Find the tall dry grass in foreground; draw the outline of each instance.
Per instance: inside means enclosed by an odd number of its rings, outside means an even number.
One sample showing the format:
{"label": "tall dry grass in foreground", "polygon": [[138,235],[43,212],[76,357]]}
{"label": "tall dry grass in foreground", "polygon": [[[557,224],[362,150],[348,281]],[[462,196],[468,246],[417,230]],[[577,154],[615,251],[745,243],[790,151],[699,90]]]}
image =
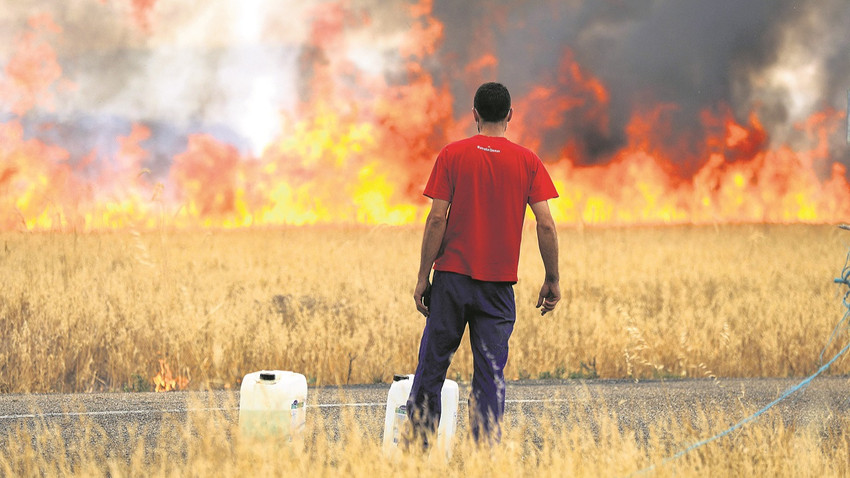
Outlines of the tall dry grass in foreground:
{"label": "tall dry grass in foreground", "polygon": [[[234,387],[245,373],[266,368],[295,370],[306,375],[312,384],[388,382],[393,373],[413,371],[423,320],[414,309],[412,295],[421,237],[421,228],[351,228],[312,227],[265,230],[79,234],[0,234],[0,392],[60,392],[102,390],[148,390],[163,358],[174,373],[188,378],[191,389]],[[506,372],[509,378],[566,377],[631,377],[778,376],[803,375],[815,370],[818,354],[843,311],[838,287],[831,283],[842,267],[850,234],[829,226],[727,226],[560,230],[562,302],[554,314],[541,317],[533,307],[543,274],[532,228],[526,231],[516,292],[519,313]],[[450,377],[466,381],[473,370],[467,341],[454,359]],[[850,367],[843,359],[830,372],[846,374]]]}
{"label": "tall dry grass in foreground", "polygon": [[327,477],[347,476],[440,477],[478,477],[723,476],[817,477],[850,475],[850,422],[846,416],[833,417],[829,422],[800,428],[776,415],[766,416],[733,435],[711,443],[672,461],[668,457],[725,426],[730,417],[713,410],[670,418],[668,422],[644,429],[625,426],[600,404],[590,399],[576,402],[566,418],[553,407],[525,418],[506,422],[502,444],[493,449],[478,449],[463,432],[455,442],[451,459],[446,462],[439,453],[429,457],[409,455],[397,461],[383,457],[379,433],[369,419],[347,408],[338,419],[324,421],[316,409],[309,409],[304,439],[290,444],[283,440],[243,438],[231,412],[193,413],[184,421],[164,421],[154,443],[146,442],[144,430],[130,430],[124,439],[109,440],[101,429],[85,420],[52,426],[45,423],[36,430],[21,428],[2,439],[7,445],[0,448],[0,476],[109,476],[114,477],[201,476],[304,476]]}

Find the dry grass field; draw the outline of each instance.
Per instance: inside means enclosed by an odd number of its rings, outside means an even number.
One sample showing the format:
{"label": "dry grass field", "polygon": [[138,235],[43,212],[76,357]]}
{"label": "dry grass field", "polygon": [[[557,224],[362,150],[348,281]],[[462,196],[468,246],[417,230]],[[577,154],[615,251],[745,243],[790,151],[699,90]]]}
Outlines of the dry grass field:
{"label": "dry grass field", "polygon": [[[416,314],[411,297],[421,232],[418,228],[309,227],[261,230],[76,234],[0,234],[0,393],[154,389],[154,377],[166,367],[173,375],[159,384],[194,390],[236,388],[243,374],[268,367],[303,372],[313,384],[388,382],[393,373],[413,371],[423,319]],[[567,229],[560,231],[563,302],[555,313],[541,318],[533,307],[542,272],[532,229],[527,231],[516,292],[519,312],[507,373],[510,378],[564,377],[655,378],[807,375],[817,367],[819,353],[843,312],[840,288],[831,282],[841,272],[850,234],[828,226],[724,226],[706,227]],[[803,427],[771,412],[737,432],[669,462],[669,456],[723,429],[754,409],[728,416],[721,410],[690,410],[646,430],[624,428],[609,410],[589,397],[565,420],[553,410],[506,423],[504,441],[495,449],[478,449],[461,433],[450,462],[415,455],[399,461],[385,459],[365,417],[349,409],[331,424],[314,413],[309,417],[303,442],[256,441],[239,435],[237,424],[228,412],[191,413],[186,421],[165,422],[155,445],[142,430],[129,430],[124,442],[116,443],[86,418],[69,418],[66,424],[16,428],[2,439],[0,476],[446,476],[847,476],[850,472],[850,423],[841,416]],[[464,342],[449,373],[454,379],[469,380],[472,358]],[[842,358],[829,373],[848,373],[848,361]],[[847,341],[846,332],[827,351],[827,358]]]}
{"label": "dry grass field", "polygon": [[[99,390],[151,390],[163,363],[172,373],[175,387],[188,389],[236,388],[245,373],[265,368],[295,370],[307,376],[311,385],[388,382],[393,374],[413,371],[423,320],[413,306],[412,295],[421,236],[419,227],[307,227],[232,231],[73,233],[8,233],[0,235],[0,392],[77,392]],[[506,375],[510,378],[567,377],[635,378],[801,376],[816,370],[818,355],[843,311],[840,290],[831,280],[841,272],[850,234],[835,227],[801,225],[639,228],[568,229],[560,230],[562,302],[554,314],[541,317],[533,306],[543,273],[532,228],[526,231],[516,292],[519,313]],[[468,343],[463,343],[450,371],[450,377],[468,381],[472,368]],[[848,373],[848,361],[840,359],[829,373]],[[836,351],[843,336],[826,353]]]}

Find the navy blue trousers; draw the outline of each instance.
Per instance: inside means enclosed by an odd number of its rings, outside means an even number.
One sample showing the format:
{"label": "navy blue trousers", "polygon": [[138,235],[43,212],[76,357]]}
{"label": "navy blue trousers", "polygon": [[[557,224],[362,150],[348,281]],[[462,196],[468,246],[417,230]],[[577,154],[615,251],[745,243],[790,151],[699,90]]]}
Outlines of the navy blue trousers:
{"label": "navy blue trousers", "polygon": [[513,282],[480,282],[464,275],[435,270],[431,291],[430,314],[426,321],[419,349],[419,360],[407,405],[408,414],[417,436],[425,436],[425,431],[436,431],[441,412],[441,390],[453,356],[460,344],[465,328],[468,323],[474,364],[471,395],[469,401],[469,423],[474,439],[479,442],[483,439],[499,441],[501,435],[500,422],[504,412],[505,396],[505,383],[503,371],[508,358],[508,342],[514,327],[516,312]]}

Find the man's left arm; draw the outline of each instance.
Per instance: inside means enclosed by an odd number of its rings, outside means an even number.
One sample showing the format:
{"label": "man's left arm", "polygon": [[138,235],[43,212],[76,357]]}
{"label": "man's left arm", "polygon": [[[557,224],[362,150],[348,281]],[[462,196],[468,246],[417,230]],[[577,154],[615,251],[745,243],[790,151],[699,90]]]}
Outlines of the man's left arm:
{"label": "man's left arm", "polygon": [[422,297],[430,287],[430,272],[440,250],[446,229],[448,212],[450,202],[442,199],[433,199],[431,209],[426,220],[421,250],[420,265],[414,295],[417,310],[425,316],[429,316],[429,310],[422,301]]}
{"label": "man's left arm", "polygon": [[538,247],[544,264],[545,274],[544,281],[540,291],[536,307],[541,308],[541,315],[551,312],[561,299],[558,265],[558,243],[556,226],[548,206],[548,202],[544,200],[531,204],[531,208],[537,222]]}

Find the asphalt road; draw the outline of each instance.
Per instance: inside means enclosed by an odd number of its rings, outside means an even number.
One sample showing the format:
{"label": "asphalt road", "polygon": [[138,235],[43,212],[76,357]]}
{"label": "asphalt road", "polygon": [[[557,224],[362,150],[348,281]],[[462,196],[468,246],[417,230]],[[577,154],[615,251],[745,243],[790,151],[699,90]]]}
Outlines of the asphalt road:
{"label": "asphalt road", "polygon": [[[542,409],[552,412],[566,423],[585,412],[602,410],[617,420],[620,426],[640,431],[654,425],[670,426],[691,418],[697,421],[700,416],[724,416],[730,426],[772,402],[786,390],[798,384],[800,379],[722,379],[718,380],[635,381],[617,380],[544,380],[509,382],[507,391],[506,420],[533,419]],[[0,446],[22,429],[56,429],[73,439],[75,426],[83,417],[96,425],[116,443],[125,443],[129,433],[143,433],[154,443],[167,423],[183,421],[191,414],[217,413],[231,421],[238,420],[238,392],[210,392],[124,393],[17,395],[0,395]],[[355,411],[361,426],[368,428],[367,433],[381,439],[389,384],[338,387],[313,387],[308,392],[307,421],[319,417],[333,424],[346,409]],[[798,425],[814,424],[827,426],[850,413],[850,377],[818,377],[806,388],[795,393],[777,404],[771,412],[780,413],[783,420]],[[461,401],[458,413],[458,434],[464,433],[467,421],[465,398],[468,393],[468,384],[460,384]]]}

